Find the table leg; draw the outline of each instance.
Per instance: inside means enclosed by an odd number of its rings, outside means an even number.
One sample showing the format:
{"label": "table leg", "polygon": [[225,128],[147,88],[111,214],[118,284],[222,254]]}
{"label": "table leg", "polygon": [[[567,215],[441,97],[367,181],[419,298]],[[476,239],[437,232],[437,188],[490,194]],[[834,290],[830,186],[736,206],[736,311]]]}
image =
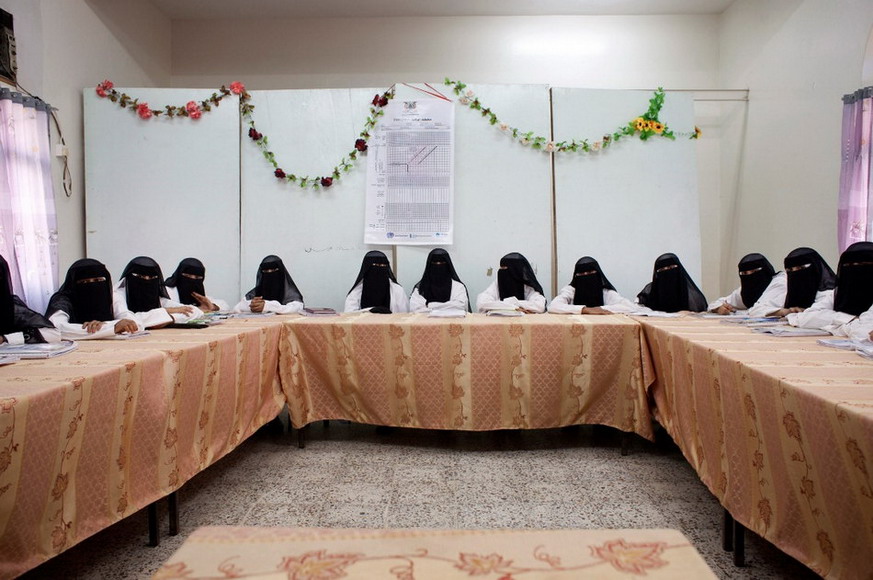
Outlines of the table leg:
{"label": "table leg", "polygon": [[176,490],[168,496],[169,533],[169,535],[174,536],[178,534],[179,526],[178,499]]}
{"label": "table leg", "polygon": [[734,539],[733,535],[734,531],[734,520],[728,509],[723,509],[723,528],[722,532],[723,538],[723,549],[726,551],[733,551],[734,547]]}
{"label": "table leg", "polygon": [[159,528],[157,502],[152,502],[147,508],[148,520],[149,540],[148,545],[152,547],[158,546],[160,541],[159,532]]}
{"label": "table leg", "polygon": [[734,565],[738,567],[745,567],[744,540],[745,530],[744,526],[735,520],[734,519],[733,534],[734,553],[733,558]]}
{"label": "table leg", "polygon": [[628,451],[630,444],[631,438],[631,434],[623,431],[621,437],[621,455],[625,457],[628,453]]}
{"label": "table leg", "polygon": [[305,425],[297,430],[298,438],[298,448],[303,449],[305,446],[305,434],[309,426]]}

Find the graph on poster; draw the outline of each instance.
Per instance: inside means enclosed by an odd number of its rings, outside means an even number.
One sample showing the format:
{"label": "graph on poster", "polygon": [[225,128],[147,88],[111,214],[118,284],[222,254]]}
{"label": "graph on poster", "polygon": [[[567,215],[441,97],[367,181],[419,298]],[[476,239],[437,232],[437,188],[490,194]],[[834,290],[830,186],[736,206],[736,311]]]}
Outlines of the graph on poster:
{"label": "graph on poster", "polygon": [[389,106],[377,132],[370,141],[368,153],[368,186],[365,243],[412,244],[451,244],[453,227],[453,103],[432,99],[421,101],[400,101]]}

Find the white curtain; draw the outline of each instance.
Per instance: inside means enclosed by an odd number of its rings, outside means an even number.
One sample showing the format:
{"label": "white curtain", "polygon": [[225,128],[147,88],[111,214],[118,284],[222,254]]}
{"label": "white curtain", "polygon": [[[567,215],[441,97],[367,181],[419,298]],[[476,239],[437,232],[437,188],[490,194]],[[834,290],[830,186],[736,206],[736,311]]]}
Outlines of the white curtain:
{"label": "white curtain", "polygon": [[0,252],[9,263],[14,291],[35,311],[44,313],[49,299],[57,286],[57,225],[51,169],[49,129],[49,107],[42,101],[0,88]]}

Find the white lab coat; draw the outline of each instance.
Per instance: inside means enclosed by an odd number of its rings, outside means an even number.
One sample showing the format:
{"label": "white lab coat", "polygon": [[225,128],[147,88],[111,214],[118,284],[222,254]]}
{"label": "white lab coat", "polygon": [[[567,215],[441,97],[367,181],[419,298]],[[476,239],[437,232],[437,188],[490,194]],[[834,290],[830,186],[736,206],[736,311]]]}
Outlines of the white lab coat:
{"label": "white lab coat", "polygon": [[[62,340],[61,333],[57,328],[38,328],[34,330],[38,331],[46,343],[54,343]],[[3,336],[7,344],[12,345],[20,345],[25,343],[24,332],[15,332],[1,336]]]}
{"label": "white lab coat", "polygon": [[452,281],[450,300],[446,302],[433,302],[427,303],[425,299],[418,291],[417,286],[413,291],[410,297],[409,306],[409,311],[416,313],[424,313],[435,310],[457,309],[466,311],[468,308],[468,297],[467,290],[464,284],[453,279]]}
{"label": "white lab coat", "polygon": [[524,285],[525,292],[525,296],[524,300],[519,300],[514,296],[501,300],[499,294],[498,281],[494,280],[485,290],[477,296],[476,304],[478,312],[485,312],[490,309],[498,308],[515,307],[539,313],[545,312],[546,306],[546,300],[544,296],[528,285]]}
{"label": "white lab coat", "polygon": [[181,313],[169,314],[165,308],[185,306],[179,303],[163,297],[160,298],[161,307],[144,312],[132,312],[127,306],[125,280],[121,279],[116,285],[113,294],[113,308],[114,316],[118,319],[127,318],[135,321],[140,329],[147,329],[156,326],[169,323],[182,323],[192,319],[202,317],[203,313],[199,308],[192,306],[193,311],[189,316]]}
{"label": "white lab coat", "polygon": [[725,302],[738,310],[748,310],[747,315],[754,317],[762,317],[783,307],[787,290],[787,277],[785,272],[778,272],[773,277],[770,283],[755,304],[749,307],[743,303],[741,295],[741,287],[737,288],[727,296],[719,298],[708,305],[707,311],[714,311]]}
{"label": "white lab coat", "polygon": [[[604,288],[603,293],[603,304],[602,308],[614,313],[627,313],[643,311],[650,311],[650,309],[635,303],[620,295],[617,291]],[[575,288],[571,285],[567,285],[561,289],[557,296],[550,303],[548,309],[549,313],[566,314],[580,314],[585,305],[576,305],[572,303],[575,297]]]}
{"label": "white lab coat", "polygon": [[[266,313],[270,312],[278,314],[288,314],[299,313],[304,307],[304,303],[300,301],[292,301],[286,304],[280,302],[275,300],[265,300],[262,312]],[[248,313],[252,312],[250,305],[251,300],[244,298],[233,307],[233,312],[240,313]]]}
{"label": "white lab coat", "polygon": [[[227,302],[223,300],[214,298],[207,295],[208,299],[219,308],[219,311],[225,312],[229,310],[229,306]],[[166,286],[169,297],[170,300],[180,303],[178,289],[177,287]]]}
{"label": "white lab coat", "polygon": [[[390,310],[394,313],[404,313],[409,312],[409,300],[402,286],[390,280]],[[345,301],[344,312],[354,312],[369,309],[360,309],[363,287],[363,281],[360,281],[349,293]]]}
{"label": "white lab coat", "polygon": [[854,315],[834,310],[834,290],[819,292],[822,296],[820,300],[818,296],[814,304],[802,312],[789,314],[786,318],[790,325],[805,328],[825,330],[836,336],[848,336],[851,328],[847,326],[858,318]]}
{"label": "white lab coat", "polygon": [[871,308],[864,312],[857,318],[844,325],[842,328],[848,337],[855,340],[869,340],[871,332],[873,332],[873,305]]}

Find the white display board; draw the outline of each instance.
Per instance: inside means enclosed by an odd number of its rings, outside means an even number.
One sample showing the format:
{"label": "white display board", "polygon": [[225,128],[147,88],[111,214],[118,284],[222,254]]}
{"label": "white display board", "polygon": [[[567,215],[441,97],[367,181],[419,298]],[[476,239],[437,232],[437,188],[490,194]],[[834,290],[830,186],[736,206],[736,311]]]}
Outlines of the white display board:
{"label": "white display board", "polygon": [[[243,294],[254,286],[258,266],[263,257],[272,253],[281,257],[308,305],[341,309],[360,268],[363,256],[369,249],[381,249],[391,258],[391,247],[364,245],[364,230],[366,159],[360,155],[353,169],[330,187],[316,190],[305,189],[275,177],[272,166],[265,160],[260,150],[247,136],[248,127],[244,127],[241,146],[242,270],[241,274]],[[253,116],[259,131],[268,137],[270,149],[285,172],[312,177],[330,174],[337,163],[352,150],[369,112],[369,107],[374,95],[386,89],[290,90],[252,91]]]}
{"label": "white display board", "polygon": [[[84,91],[86,212],[86,244],[88,256],[106,263],[115,282],[130,259],[140,255],[151,256],[161,265],[165,278],[173,272],[181,259],[191,256],[200,259],[206,267],[206,290],[212,296],[235,303],[239,287],[239,109],[237,96],[226,97],[218,108],[198,119],[155,117],[143,121],[134,113],[97,96],[91,87]],[[213,91],[199,89],[119,89],[156,108],[209,98]]]}
{"label": "white display board", "polygon": [[[467,286],[474,309],[476,296],[495,280],[500,257],[515,250],[525,255],[531,263],[540,282],[548,293],[551,275],[551,175],[549,155],[519,144],[483,118],[479,112],[457,104],[455,116],[455,237],[453,246],[447,247],[460,278]],[[467,87],[510,126],[548,136],[550,119],[548,86],[542,85],[487,85],[471,84]],[[405,247],[398,247],[399,279],[409,294],[423,272],[427,254],[433,247]]]}
{"label": "white display board", "polygon": [[[557,228],[557,264],[559,289],[570,282],[576,260],[587,254],[597,259],[603,271],[621,294],[631,299],[651,280],[654,260],[662,253],[671,252],[677,254],[688,272],[700,285],[701,255],[696,163],[694,141],[683,135],[672,141],[656,136],[644,142],[635,137],[626,137],[606,150],[591,154],[561,154],[556,157],[555,179]],[[587,138],[594,141],[647,111],[652,92],[553,88],[552,94],[556,141]],[[694,129],[692,96],[669,92],[659,116],[673,131],[688,132]]]}

